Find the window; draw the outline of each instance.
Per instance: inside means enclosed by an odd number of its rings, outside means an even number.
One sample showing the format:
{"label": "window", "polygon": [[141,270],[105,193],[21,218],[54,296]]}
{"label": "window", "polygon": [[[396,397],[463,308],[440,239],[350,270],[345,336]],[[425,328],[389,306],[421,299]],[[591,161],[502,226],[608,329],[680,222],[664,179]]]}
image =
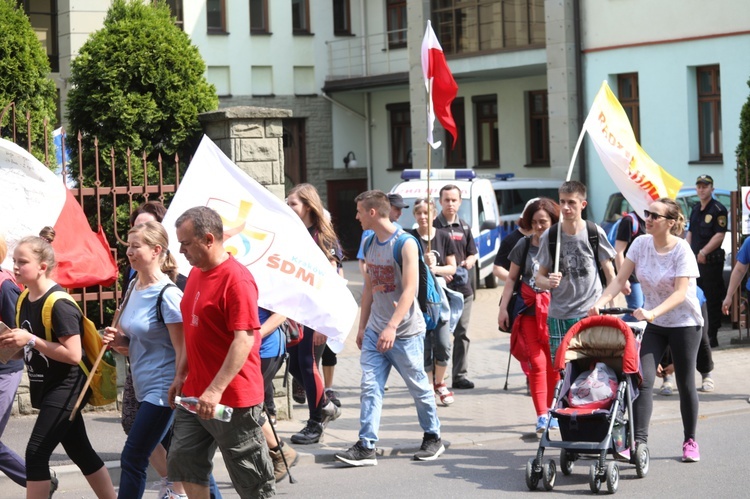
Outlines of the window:
{"label": "window", "polygon": [[464,98],[455,98],[451,105],[451,112],[455,122],[457,130],[457,139],[454,145],[452,135],[446,132],[445,137],[445,141],[448,145],[447,156],[447,167],[466,167],[466,148],[465,143],[466,131],[464,109]]}
{"label": "window", "polygon": [[310,34],[309,17],[309,0],[292,0],[292,25],[294,34]]}
{"label": "window", "polygon": [[701,161],[722,161],[721,97],[720,78],[720,70],[718,65],[696,68],[697,76],[698,101],[699,147]]}
{"label": "window", "polygon": [[640,126],[639,99],[638,73],[618,74],[618,98],[630,122],[637,142],[640,143]]}
{"label": "window", "polygon": [[268,13],[268,0],[250,0],[250,30],[251,34],[269,34]]}
{"label": "window", "polygon": [[528,102],[530,149],[530,160],[532,165],[550,165],[549,148],[549,126],[548,107],[547,90],[540,91],[530,91],[528,94]]}
{"label": "window", "polygon": [[350,14],[350,4],[349,0],[333,0],[333,11],[334,31],[334,35],[351,35]]}
{"label": "window", "polygon": [[407,41],[407,17],[406,0],[387,0],[386,9],[387,22],[388,42],[390,49],[406,47]]}
{"label": "window", "polygon": [[544,46],[545,39],[544,0],[431,0],[432,17],[437,36],[446,54],[455,54],[488,51],[533,45]]}
{"label": "window", "polygon": [[208,33],[217,33],[226,34],[226,19],[225,0],[207,0],[206,4],[207,16],[207,29]]}
{"label": "window", "polygon": [[172,15],[175,19],[175,25],[179,28],[184,31],[183,0],[165,0],[170,9]]}
{"label": "window", "polygon": [[499,146],[498,129],[497,98],[495,94],[488,96],[477,96],[473,97],[475,107],[475,111],[477,143],[477,167],[499,167]]}
{"label": "window", "polygon": [[396,104],[390,104],[386,106],[390,116],[391,150],[391,168],[396,169],[400,169],[411,168],[412,164],[410,107],[410,103],[400,103]]}
{"label": "window", "polygon": [[56,0],[24,0],[18,2],[28,16],[33,29],[42,46],[45,50],[49,61],[52,72],[59,72],[58,29],[58,24],[56,4]]}

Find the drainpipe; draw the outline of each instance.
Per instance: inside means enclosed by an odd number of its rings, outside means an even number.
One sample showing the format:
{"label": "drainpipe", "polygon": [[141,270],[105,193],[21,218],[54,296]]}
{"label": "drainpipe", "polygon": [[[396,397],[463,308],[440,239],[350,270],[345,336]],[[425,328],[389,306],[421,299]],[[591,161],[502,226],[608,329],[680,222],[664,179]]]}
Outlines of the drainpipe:
{"label": "drainpipe", "polygon": [[[577,100],[577,115],[579,128],[576,132],[580,132],[584,122],[584,104],[583,81],[581,32],[580,0],[573,0],[574,18],[574,39],[575,61],[576,86]],[[581,181],[585,184],[588,184],[587,173],[587,167],[585,146],[585,142],[582,142],[578,157],[580,176]]]}
{"label": "drainpipe", "polygon": [[365,136],[366,158],[368,163],[367,170],[368,168],[367,179],[368,189],[373,189],[374,181],[374,171],[371,140],[371,119],[370,115],[371,107],[371,94],[369,91],[365,93],[365,115],[366,119],[365,126]]}

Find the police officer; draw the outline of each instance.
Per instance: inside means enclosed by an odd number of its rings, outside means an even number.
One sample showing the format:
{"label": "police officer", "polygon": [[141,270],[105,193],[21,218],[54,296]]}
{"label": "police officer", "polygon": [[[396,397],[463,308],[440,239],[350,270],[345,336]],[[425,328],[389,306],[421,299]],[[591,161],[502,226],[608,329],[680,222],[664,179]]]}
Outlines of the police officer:
{"label": "police officer", "polygon": [[708,318],[708,335],[711,347],[718,347],[717,335],[721,322],[721,299],[724,295],[723,269],[725,257],[725,253],[721,248],[727,228],[727,209],[720,203],[712,197],[714,189],[713,180],[710,175],[700,175],[696,181],[696,189],[700,202],[695,204],[690,215],[690,224],[686,239],[696,256],[699,268],[700,276],[697,283],[703,290],[707,298]]}

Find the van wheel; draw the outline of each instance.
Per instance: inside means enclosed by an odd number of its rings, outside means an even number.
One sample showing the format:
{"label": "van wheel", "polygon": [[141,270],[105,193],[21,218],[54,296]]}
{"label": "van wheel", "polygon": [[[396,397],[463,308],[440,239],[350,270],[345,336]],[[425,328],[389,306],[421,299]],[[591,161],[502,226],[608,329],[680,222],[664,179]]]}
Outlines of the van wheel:
{"label": "van wheel", "polygon": [[496,276],[492,273],[486,277],[484,281],[485,283],[486,288],[490,289],[494,289],[498,287],[498,282]]}

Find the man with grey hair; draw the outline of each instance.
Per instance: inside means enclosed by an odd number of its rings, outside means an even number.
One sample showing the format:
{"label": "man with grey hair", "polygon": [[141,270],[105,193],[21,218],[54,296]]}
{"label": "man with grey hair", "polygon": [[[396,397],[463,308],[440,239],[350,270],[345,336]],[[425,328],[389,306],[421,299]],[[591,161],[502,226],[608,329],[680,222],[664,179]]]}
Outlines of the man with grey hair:
{"label": "man with grey hair", "polygon": [[[183,321],[185,349],[169,392],[170,405],[175,406],[175,395],[198,398],[195,414],[181,409],[175,412],[174,430],[168,461],[169,478],[182,482],[190,498],[209,498],[208,485],[216,446],[221,450],[235,490],[243,498],[270,497],[276,493],[272,464],[261,428],[264,396],[259,354],[260,345],[257,286],[250,271],[225,250],[223,244],[223,226],[219,213],[207,207],[194,207],[182,214],[175,223],[180,252],[193,267],[189,275],[181,306]],[[212,419],[218,403],[234,409],[229,423]]]}

